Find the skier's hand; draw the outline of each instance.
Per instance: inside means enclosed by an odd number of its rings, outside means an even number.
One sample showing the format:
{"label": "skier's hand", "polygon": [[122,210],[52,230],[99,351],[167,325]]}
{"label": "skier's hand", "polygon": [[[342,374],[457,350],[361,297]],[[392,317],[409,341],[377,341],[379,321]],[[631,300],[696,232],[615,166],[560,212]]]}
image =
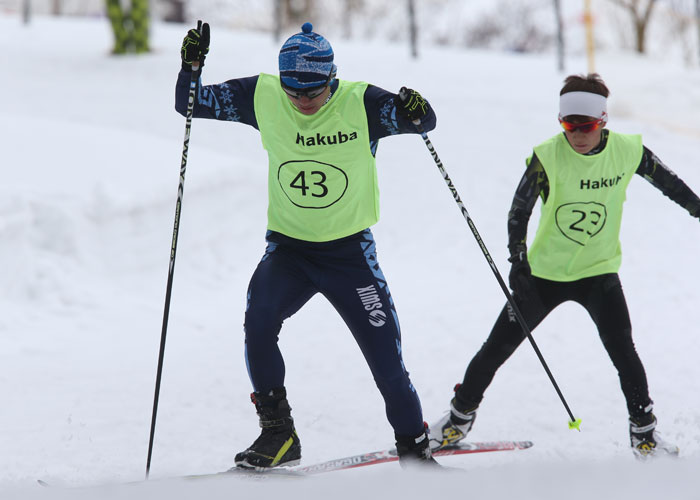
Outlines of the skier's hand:
{"label": "skier's hand", "polygon": [[409,119],[411,121],[421,120],[428,114],[430,107],[427,101],[417,91],[404,87],[402,87],[394,100],[397,112],[397,114]]}
{"label": "skier's hand", "polygon": [[509,281],[510,287],[514,293],[516,295],[522,299],[525,299],[532,291],[532,278],[531,269],[528,261],[526,252],[522,251],[512,255],[508,260],[512,263],[509,275]]}
{"label": "skier's hand", "polygon": [[209,23],[202,23],[201,33],[195,29],[190,29],[184,39],[181,49],[182,68],[191,72],[193,63],[199,61],[199,68],[203,67],[205,58],[209,51],[210,35]]}

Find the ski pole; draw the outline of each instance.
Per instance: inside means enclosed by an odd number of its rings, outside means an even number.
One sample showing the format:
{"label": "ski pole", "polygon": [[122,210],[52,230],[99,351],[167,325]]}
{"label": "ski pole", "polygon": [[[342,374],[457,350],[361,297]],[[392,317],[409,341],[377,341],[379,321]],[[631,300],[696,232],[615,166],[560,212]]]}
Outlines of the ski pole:
{"label": "ski pole", "polygon": [[532,335],[531,331],[522,315],[504,281],[484,243],[476,227],[460,197],[455,187],[437,154],[419,119],[413,121],[425,144],[434,160],[473,234],[506,297],[509,304],[522,329],[525,333],[550,380],[554,387],[570,418],[568,425],[570,429],[576,429],[580,431],[581,420],[575,418],[568,405],[551,372]]}
{"label": "ski pole", "polygon": [[[200,71],[200,65],[198,61],[194,61],[192,65],[192,72],[190,81],[188,103],[184,138],[180,170],[179,182],[172,239],[164,309],[156,380],[147,459],[146,470],[146,479],[148,479],[150,470],[160,389],[170,306],[176,254],[183,195],[191,126],[193,114],[196,89]],[[196,30],[201,31],[202,22],[200,19]]]}

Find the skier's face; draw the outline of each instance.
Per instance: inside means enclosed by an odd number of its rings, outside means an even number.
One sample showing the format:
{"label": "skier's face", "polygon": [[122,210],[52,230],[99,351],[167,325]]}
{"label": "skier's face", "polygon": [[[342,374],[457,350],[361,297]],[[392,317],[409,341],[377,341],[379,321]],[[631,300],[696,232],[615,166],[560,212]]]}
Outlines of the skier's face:
{"label": "skier's face", "polygon": [[330,93],[330,86],[326,86],[321,94],[311,98],[304,95],[300,96],[293,96],[287,93],[288,98],[301,113],[307,115],[312,115],[319,111],[320,109],[325,103]]}
{"label": "skier's face", "polygon": [[567,139],[569,143],[576,152],[580,154],[586,154],[596,147],[600,143],[602,131],[606,123],[593,117],[583,117],[577,116],[575,117],[567,117],[561,121]]}

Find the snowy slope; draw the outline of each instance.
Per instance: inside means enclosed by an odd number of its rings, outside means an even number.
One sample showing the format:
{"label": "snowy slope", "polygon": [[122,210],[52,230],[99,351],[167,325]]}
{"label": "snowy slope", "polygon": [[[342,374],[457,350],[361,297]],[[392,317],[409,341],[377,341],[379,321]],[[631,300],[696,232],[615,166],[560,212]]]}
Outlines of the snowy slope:
{"label": "snowy slope", "polygon": [[[236,492],[283,494],[298,498],[378,496],[380,491],[412,498],[441,494],[538,498],[632,498],[664,492],[671,498],[698,498],[700,451],[698,280],[699,223],[638,176],[630,186],[622,235],[624,262],[621,271],[639,352],[645,364],[663,435],[681,446],[682,458],[672,463],[636,464],[628,448],[626,413],[617,377],[584,310],[572,304],[559,307],[534,335],[575,415],[584,421],[580,433],[566,429],[567,415],[530,347],[524,344],[501,370],[485,396],[472,440],[531,439],[536,445],[528,451],[444,459],[444,463],[466,469],[449,479],[408,475],[391,465],[292,483],[174,483],[167,481],[107,490],[36,490],[37,476],[77,486],[142,479],[144,472],[184,124],[172,107],[183,26],[154,25],[154,53],[141,57],[110,58],[111,36],[105,20],[38,19],[26,28],[13,16],[0,17],[3,35],[2,180],[0,184],[0,354],[0,497],[222,498]],[[247,282],[264,249],[266,160],[255,129],[235,124],[196,121],[193,125],[152,472],[154,479],[226,469],[258,433],[243,356],[242,327]],[[404,47],[341,41],[326,33],[333,43],[341,79],[366,80],[393,91],[406,84],[423,92],[438,112],[438,127],[430,136],[501,272],[507,274],[505,216],[531,147],[557,132],[557,96],[562,80],[552,55],[528,56],[448,49],[427,50],[419,61],[410,60]],[[505,299],[419,136],[382,140],[378,154],[383,219],[374,228],[381,262],[401,319],[405,360],[429,421],[440,418],[469,360],[483,342]],[[339,316],[318,296],[284,325],[281,341],[287,367],[287,384],[306,464],[389,446],[393,437],[368,369]],[[657,60],[608,53],[599,55],[597,67],[611,88],[610,127],[620,132],[643,133],[645,143],[697,192],[700,188],[700,73]],[[207,83],[276,70],[277,43],[261,35],[227,31],[214,25],[204,76]],[[584,60],[569,60],[572,73],[586,70]]]}

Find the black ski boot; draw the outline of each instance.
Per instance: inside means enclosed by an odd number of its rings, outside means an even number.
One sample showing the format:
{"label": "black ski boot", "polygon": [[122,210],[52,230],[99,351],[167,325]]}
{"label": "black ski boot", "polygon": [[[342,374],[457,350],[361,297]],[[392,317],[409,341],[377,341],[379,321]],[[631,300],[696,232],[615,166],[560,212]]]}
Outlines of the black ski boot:
{"label": "black ski boot", "polygon": [[454,389],[456,396],[451,400],[450,407],[450,411],[443,416],[439,421],[430,426],[429,432],[430,446],[433,451],[454,445],[465,438],[473,426],[476,416],[478,405],[471,402],[465,402],[460,399],[457,392],[461,384],[457,384]]}
{"label": "black ski boot", "polygon": [[286,398],[286,391],[283,387],[274,389],[265,394],[255,392],[251,394],[251,400],[256,408],[262,430],[261,434],[249,448],[235,456],[236,467],[256,469],[298,465],[301,458],[301,446],[291,415],[291,409]]}
{"label": "black ski boot", "polygon": [[661,454],[671,456],[678,456],[679,450],[677,446],[667,442],[661,438],[656,430],[657,420],[653,413],[649,410],[646,414],[636,417],[630,416],[629,422],[630,436],[630,443],[636,458],[644,460]]}
{"label": "black ski boot", "polygon": [[403,469],[412,468],[436,468],[440,466],[432,456],[427,430],[425,430],[417,436],[412,437],[395,434],[396,442],[396,447],[400,465]]}

